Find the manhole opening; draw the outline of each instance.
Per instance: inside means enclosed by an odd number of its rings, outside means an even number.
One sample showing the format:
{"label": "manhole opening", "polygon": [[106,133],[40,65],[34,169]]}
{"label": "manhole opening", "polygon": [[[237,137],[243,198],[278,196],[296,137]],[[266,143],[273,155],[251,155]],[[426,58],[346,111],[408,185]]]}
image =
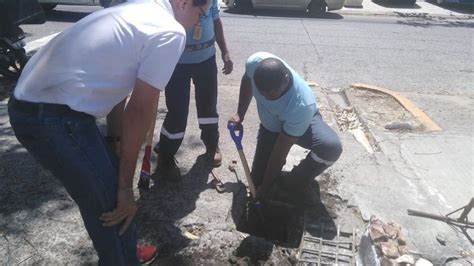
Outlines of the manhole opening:
{"label": "manhole opening", "polygon": [[245,202],[244,210],[236,226],[239,231],[255,236],[261,237],[274,242],[281,246],[292,247],[298,247],[303,232],[304,210],[306,206],[303,202],[304,198],[301,192],[297,193],[290,189],[280,180],[270,189],[268,198],[259,204],[255,204],[248,196]]}

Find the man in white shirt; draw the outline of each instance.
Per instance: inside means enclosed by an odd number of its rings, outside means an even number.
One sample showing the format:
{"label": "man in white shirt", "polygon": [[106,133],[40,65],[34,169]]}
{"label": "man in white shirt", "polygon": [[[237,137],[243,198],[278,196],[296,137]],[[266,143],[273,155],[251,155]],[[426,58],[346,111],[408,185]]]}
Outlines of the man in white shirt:
{"label": "man in white shirt", "polygon": [[[10,122],[18,140],[38,161],[63,183],[68,192],[78,205],[85,225],[99,257],[99,264],[112,265],[138,265],[136,233],[133,218],[137,210],[133,192],[133,180],[138,154],[152,119],[153,109],[159,98],[160,90],[164,89],[185,46],[185,29],[194,26],[208,7],[208,0],[156,0],[152,1],[135,1],[93,13],[60,34],[33,56],[25,68],[9,102]],[[118,103],[132,93],[124,113],[123,120],[120,163],[107,149],[95,123],[96,119],[104,116]]]}

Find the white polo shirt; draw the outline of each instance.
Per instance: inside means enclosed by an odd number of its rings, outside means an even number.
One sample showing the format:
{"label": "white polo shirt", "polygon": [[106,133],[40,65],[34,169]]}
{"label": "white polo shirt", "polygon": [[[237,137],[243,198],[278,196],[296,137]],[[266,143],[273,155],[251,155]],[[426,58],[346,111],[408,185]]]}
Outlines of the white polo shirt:
{"label": "white polo shirt", "polygon": [[30,59],[23,72],[13,93],[17,99],[33,102],[54,103],[68,105],[71,109],[93,115],[98,118],[107,115],[113,107],[131,93],[137,78],[160,90],[164,89],[185,47],[186,35],[184,28],[174,18],[173,10],[168,0],[162,0],[146,1],[135,1],[99,11],[92,14],[79,21],[53,39]]}

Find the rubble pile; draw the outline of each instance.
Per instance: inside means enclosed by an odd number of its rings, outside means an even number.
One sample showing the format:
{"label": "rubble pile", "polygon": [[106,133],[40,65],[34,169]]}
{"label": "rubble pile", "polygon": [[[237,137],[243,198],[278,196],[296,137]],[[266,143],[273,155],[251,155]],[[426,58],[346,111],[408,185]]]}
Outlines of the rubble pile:
{"label": "rubble pile", "polygon": [[368,233],[373,244],[376,248],[377,253],[381,265],[418,265],[416,266],[425,265],[433,265],[432,263],[425,259],[414,256],[410,254],[407,243],[402,234],[402,230],[401,226],[394,222],[385,223],[376,217],[371,216],[368,228]]}
{"label": "rubble pile", "polygon": [[336,105],[335,108],[336,115],[337,119],[337,122],[342,132],[358,128],[360,125],[360,123],[356,113],[353,107],[342,108],[342,107]]}

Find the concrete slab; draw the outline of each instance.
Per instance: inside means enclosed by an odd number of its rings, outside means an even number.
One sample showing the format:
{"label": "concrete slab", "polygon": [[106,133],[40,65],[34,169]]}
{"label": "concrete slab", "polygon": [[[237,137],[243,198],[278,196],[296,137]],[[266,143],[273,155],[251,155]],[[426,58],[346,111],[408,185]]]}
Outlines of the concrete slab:
{"label": "concrete slab", "polygon": [[[448,258],[460,255],[460,250],[472,250],[472,244],[469,239],[472,235],[467,237],[457,229],[442,222],[407,215],[406,209],[413,209],[431,213],[444,215],[467,204],[474,194],[473,165],[473,157],[474,151],[472,143],[473,135],[472,126],[467,126],[471,117],[472,107],[467,105],[472,99],[472,95],[452,96],[439,96],[415,94],[410,94],[414,101],[422,104],[422,108],[435,120],[440,122],[445,131],[438,133],[431,133],[427,134],[404,132],[389,132],[379,125],[372,123],[368,123],[370,133],[374,137],[381,152],[376,156],[377,168],[380,178],[372,181],[378,182],[378,192],[377,199],[384,201],[379,203],[369,196],[372,190],[370,187],[361,187],[355,200],[365,218],[369,212],[381,215],[387,219],[392,219],[402,225],[410,239],[415,252],[423,253],[436,264],[445,263]],[[352,94],[348,94],[350,101],[357,109],[362,118],[372,117],[374,113],[367,113],[367,106],[374,103],[367,103],[367,97],[362,101]],[[447,120],[442,105],[451,108],[459,108],[457,118]],[[446,235],[449,240],[450,244],[444,246],[437,242],[436,236],[441,233]],[[368,164],[364,166],[363,173],[371,168]],[[474,219],[474,214],[470,214],[469,219]],[[359,195],[367,190],[368,194]],[[456,115],[455,111],[448,116]],[[360,174],[356,172],[356,179]],[[370,177],[374,175],[367,173]]]}

